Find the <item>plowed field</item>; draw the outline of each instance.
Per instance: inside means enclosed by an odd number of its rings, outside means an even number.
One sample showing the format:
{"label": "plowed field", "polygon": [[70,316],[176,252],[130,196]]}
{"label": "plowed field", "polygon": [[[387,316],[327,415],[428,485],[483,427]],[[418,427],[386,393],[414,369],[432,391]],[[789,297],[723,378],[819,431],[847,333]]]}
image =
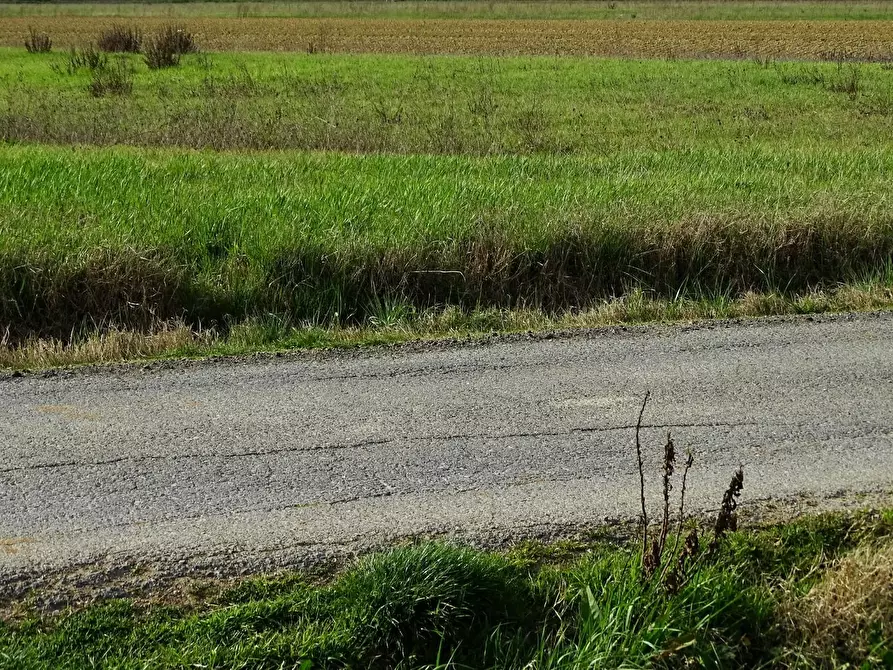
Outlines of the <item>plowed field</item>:
{"label": "plowed field", "polygon": [[[300,51],[357,53],[462,54],[547,54],[674,58],[701,57],[731,58],[756,56],[799,59],[819,59],[841,55],[866,60],[886,60],[893,57],[893,21],[672,21],[548,20],[391,20],[387,19],[201,18],[185,20],[184,27],[196,33],[200,44],[210,51]],[[21,46],[31,27],[49,33],[56,48],[93,43],[101,29],[122,20],[103,17],[19,17],[0,20],[0,45]],[[140,18],[129,21],[149,32],[171,21],[159,18]]]}

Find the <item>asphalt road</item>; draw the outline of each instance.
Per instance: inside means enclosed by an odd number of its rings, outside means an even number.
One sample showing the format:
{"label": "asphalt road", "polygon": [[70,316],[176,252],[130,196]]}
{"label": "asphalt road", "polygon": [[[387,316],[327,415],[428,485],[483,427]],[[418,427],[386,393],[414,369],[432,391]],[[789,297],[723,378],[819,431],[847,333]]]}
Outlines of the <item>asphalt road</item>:
{"label": "asphalt road", "polygon": [[496,339],[471,346],[412,346],[348,354],[321,354],[124,368],[2,378],[0,387],[0,575],[99,563],[108,566],[145,562],[186,572],[210,568],[257,570],[368,548],[411,535],[447,534],[495,540],[567,530],[636,516],[638,501],[633,429],[643,392],[652,391],[644,433],[652,501],[656,503],[658,459],[668,428],[681,448],[692,447],[696,456],[689,493],[693,511],[714,508],[732,472],[741,464],[745,471],[744,503],[807,500],[822,506],[866,492],[885,495],[893,491],[893,315],[867,315],[808,320],[784,320],[680,328],[666,327],[594,332],[565,337]]}

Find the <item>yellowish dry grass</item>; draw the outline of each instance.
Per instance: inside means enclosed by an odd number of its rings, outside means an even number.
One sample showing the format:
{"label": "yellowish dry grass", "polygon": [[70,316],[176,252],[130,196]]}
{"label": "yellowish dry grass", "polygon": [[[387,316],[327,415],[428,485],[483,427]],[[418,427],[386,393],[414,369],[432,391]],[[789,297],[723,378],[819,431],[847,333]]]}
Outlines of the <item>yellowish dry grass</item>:
{"label": "yellowish dry grass", "polygon": [[[654,21],[570,20],[361,19],[243,18],[189,18],[184,27],[196,33],[200,45],[210,51],[304,51],[348,53],[467,54],[543,54],[673,58],[700,57],[762,57],[818,59],[838,53],[865,60],[886,60],[893,57],[893,21],[694,21],[678,20]],[[93,43],[100,31],[122,20],[108,17],[30,17],[9,17],[0,21],[0,46],[21,46],[30,27],[49,33],[56,49]],[[140,17],[128,21],[148,33],[170,23],[170,18]]]}
{"label": "yellowish dry grass", "polygon": [[884,641],[893,641],[893,542],[877,547],[865,547],[856,551],[827,572],[820,583],[792,608],[792,619],[807,658],[824,660],[817,664],[821,667],[886,667],[878,656],[886,647]]}
{"label": "yellowish dry grass", "polygon": [[99,363],[150,358],[207,340],[207,335],[198,334],[185,327],[174,324],[160,326],[155,332],[147,334],[117,330],[92,336],[68,345],[57,339],[34,339],[16,347],[0,343],[0,366],[14,369],[62,367],[80,363]]}
{"label": "yellowish dry grass", "polygon": [[0,369],[43,369],[83,364],[129,361],[177,355],[203,356],[219,354],[242,354],[255,351],[321,347],[340,347],[489,334],[496,331],[505,333],[587,328],[655,322],[688,322],[707,319],[730,319],[794,314],[893,309],[893,288],[881,283],[859,286],[843,286],[833,291],[816,291],[793,297],[770,293],[748,293],[734,300],[677,300],[655,299],[640,291],[634,291],[625,297],[604,302],[590,309],[553,316],[536,309],[490,309],[469,313],[455,306],[392,319],[373,317],[360,327],[306,325],[302,328],[286,325],[277,328],[269,323],[250,321],[235,326],[225,335],[214,329],[195,331],[180,323],[160,323],[150,334],[117,330],[80,339],[70,344],[57,339],[34,339],[15,345],[0,341]]}

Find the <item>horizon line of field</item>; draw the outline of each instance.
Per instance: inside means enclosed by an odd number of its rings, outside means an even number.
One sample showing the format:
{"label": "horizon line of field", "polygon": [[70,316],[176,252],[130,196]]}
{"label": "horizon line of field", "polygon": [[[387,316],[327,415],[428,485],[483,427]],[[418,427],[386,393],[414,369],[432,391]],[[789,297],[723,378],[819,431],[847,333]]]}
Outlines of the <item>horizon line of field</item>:
{"label": "horizon line of field", "polygon": [[[790,21],[680,20],[620,21],[594,19],[514,19],[510,20],[468,19],[236,18],[195,18],[181,19],[138,17],[125,19],[130,25],[150,31],[177,22],[196,35],[202,48],[214,52],[274,52],[426,54],[451,54],[605,56],[656,58],[731,58],[768,57],[798,60],[824,60],[838,58],[871,61],[893,61],[893,20]],[[0,46],[22,46],[30,28],[49,34],[57,48],[79,47],[92,43],[100,31],[125,20],[121,18],[69,16],[61,17],[30,16],[5,18],[0,25]]]}

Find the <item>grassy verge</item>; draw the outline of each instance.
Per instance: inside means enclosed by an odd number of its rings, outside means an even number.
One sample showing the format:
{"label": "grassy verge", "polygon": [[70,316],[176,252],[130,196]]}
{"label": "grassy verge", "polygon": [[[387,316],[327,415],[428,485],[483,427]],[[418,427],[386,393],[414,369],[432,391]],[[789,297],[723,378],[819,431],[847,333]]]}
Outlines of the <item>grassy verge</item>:
{"label": "grassy verge", "polygon": [[419,311],[451,305],[467,310],[486,308],[536,308],[551,312],[584,310],[637,289],[663,299],[732,300],[749,291],[801,294],[843,282],[867,282],[880,289],[889,284],[893,242],[893,204],[888,197],[893,155],[884,148],[859,150],[736,148],[624,153],[608,157],[520,157],[354,156],[331,154],[248,155],[136,150],[6,147],[0,155],[0,323],[8,324],[7,343],[37,336],[63,338],[95,327],[143,330],[172,319],[222,328],[250,319],[275,315],[287,323],[360,325],[395,308]]}
{"label": "grassy verge", "polygon": [[584,310],[551,314],[536,309],[478,309],[466,311],[453,306],[419,311],[402,302],[382,302],[362,324],[350,326],[337,321],[297,323],[278,314],[247,319],[224,328],[186,326],[182,322],[158,323],[144,333],[115,329],[87,332],[76,338],[32,338],[16,343],[0,343],[0,368],[15,370],[36,370],[63,366],[154,359],[249,355],[258,352],[278,352],[296,349],[347,348],[449,338],[463,339],[487,336],[496,333],[506,334],[704,320],[882,310],[893,310],[893,280],[864,282],[792,296],[773,293],[750,293],[739,298],[665,299],[649,297],[639,290]]}
{"label": "grassy verge", "polygon": [[148,605],[119,600],[46,617],[26,610],[0,627],[0,666],[13,668],[163,667],[254,668],[326,668],[349,667],[411,668],[750,667],[888,667],[893,649],[893,552],[893,512],[828,515],[757,531],[732,533],[716,556],[705,563],[681,588],[668,591],[652,580],[643,580],[636,548],[602,544],[523,545],[503,555],[442,544],[418,543],[367,557],[329,581],[313,583],[296,574],[252,579],[189,605]]}
{"label": "grassy verge", "polygon": [[0,3],[0,16],[83,16],[189,18],[194,17],[229,17],[233,18],[266,17],[341,18],[356,17],[404,19],[408,18],[539,19],[612,19],[761,20],[890,20],[893,16],[889,3],[880,1],[738,0],[693,1],[613,0],[578,1],[546,0],[537,2],[461,0],[434,0],[391,2],[380,0],[318,0],[301,2],[224,0],[213,2],[195,0],[172,2],[154,1],[137,3],[93,2],[34,2]]}

